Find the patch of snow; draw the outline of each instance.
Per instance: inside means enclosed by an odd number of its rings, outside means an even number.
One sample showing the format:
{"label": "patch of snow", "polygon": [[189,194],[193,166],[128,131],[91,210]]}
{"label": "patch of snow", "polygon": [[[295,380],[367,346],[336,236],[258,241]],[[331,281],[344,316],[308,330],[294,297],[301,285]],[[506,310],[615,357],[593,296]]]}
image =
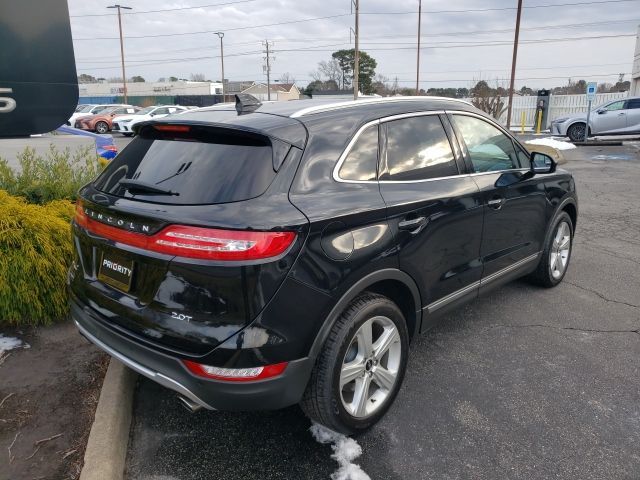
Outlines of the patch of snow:
{"label": "patch of snow", "polygon": [[362,454],[362,448],[355,440],[344,435],[333,431],[321,425],[314,423],[309,429],[315,440],[322,444],[330,444],[334,452],[331,457],[338,462],[339,466],[338,470],[331,474],[331,480],[371,480],[369,476],[363,471],[359,465],[353,463],[353,461]]}
{"label": "patch of snow", "polygon": [[25,348],[29,348],[28,344],[26,344],[21,340],[17,338],[13,337],[6,337],[2,334],[0,334],[0,355],[7,351],[22,347]]}
{"label": "patch of snow", "polygon": [[561,141],[551,138],[541,138],[537,139],[529,140],[525,142],[526,144],[545,145],[554,148],[558,150],[566,150],[578,148],[575,145],[569,142]]}

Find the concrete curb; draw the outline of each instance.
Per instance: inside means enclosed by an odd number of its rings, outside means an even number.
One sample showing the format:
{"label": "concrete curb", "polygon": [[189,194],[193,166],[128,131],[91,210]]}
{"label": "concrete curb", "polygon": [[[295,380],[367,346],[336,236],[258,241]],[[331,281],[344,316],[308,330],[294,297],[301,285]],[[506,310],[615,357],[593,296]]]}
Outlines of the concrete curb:
{"label": "concrete curb", "polygon": [[89,436],[84,458],[84,465],[81,473],[80,480],[119,480],[123,479],[132,416],[133,396],[137,374],[118,361],[112,358],[105,376],[93,424]]}

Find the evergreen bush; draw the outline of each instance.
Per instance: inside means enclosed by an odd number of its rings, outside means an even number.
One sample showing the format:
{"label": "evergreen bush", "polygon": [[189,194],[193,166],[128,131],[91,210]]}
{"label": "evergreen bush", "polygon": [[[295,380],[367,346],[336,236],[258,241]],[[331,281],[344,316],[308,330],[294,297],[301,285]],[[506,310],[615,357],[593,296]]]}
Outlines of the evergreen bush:
{"label": "evergreen bush", "polygon": [[66,318],[68,313],[68,302],[66,286],[66,275],[73,254],[69,222],[74,213],[74,204],[68,200],[60,200],[41,205],[30,204],[23,198],[13,196],[0,189],[0,327],[10,325],[45,325]]}

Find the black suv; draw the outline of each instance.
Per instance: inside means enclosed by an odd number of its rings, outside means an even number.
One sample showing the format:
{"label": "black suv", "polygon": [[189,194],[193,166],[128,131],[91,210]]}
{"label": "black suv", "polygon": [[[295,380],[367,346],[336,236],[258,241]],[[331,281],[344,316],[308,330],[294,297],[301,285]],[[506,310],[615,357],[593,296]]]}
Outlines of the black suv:
{"label": "black suv", "polygon": [[430,328],[438,316],[500,284],[527,275],[542,286],[553,287],[561,281],[568,266],[578,210],[574,179],[545,154],[529,153],[509,133],[467,102],[429,97],[374,99],[334,103],[311,100],[261,104],[254,99],[238,97],[236,105],[222,105],[141,124],[137,136],[94,181],[82,188],[73,227],[75,255],[69,275],[73,317],[83,335],[139,373],[175,391],[189,408],[232,410],[275,409],[299,403],[310,418],[340,432],[355,433],[377,422],[391,405],[404,377],[411,337]]}

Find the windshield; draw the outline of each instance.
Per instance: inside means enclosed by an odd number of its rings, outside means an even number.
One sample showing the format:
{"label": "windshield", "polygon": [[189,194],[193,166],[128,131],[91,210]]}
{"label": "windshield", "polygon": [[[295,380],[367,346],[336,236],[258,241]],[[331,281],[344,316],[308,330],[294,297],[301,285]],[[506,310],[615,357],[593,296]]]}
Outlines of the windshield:
{"label": "windshield", "polygon": [[154,106],[150,106],[152,107],[147,107],[139,111],[135,114],[144,115],[151,113],[156,107]]}
{"label": "windshield", "polygon": [[101,115],[102,114],[107,114],[113,112],[117,110],[122,107],[115,106],[113,107],[108,107],[103,109],[99,111]]}
{"label": "windshield", "polygon": [[90,112],[94,105],[78,105],[77,109],[76,107],[76,112],[79,113]]}
{"label": "windshield", "polygon": [[97,106],[92,109],[91,112],[92,113],[94,114],[101,113],[106,109],[110,107],[106,105],[100,105],[102,106]]}

